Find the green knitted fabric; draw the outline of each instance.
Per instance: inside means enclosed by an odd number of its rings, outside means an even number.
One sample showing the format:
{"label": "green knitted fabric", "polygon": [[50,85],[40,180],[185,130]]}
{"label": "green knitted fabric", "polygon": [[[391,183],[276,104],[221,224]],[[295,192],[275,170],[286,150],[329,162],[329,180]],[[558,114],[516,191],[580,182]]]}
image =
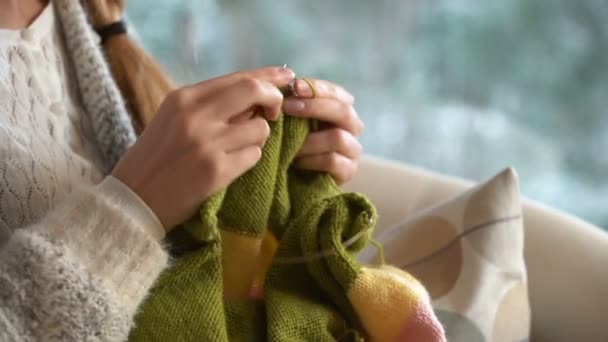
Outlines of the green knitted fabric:
{"label": "green knitted fabric", "polygon": [[[258,164],[224,191],[213,196],[204,203],[199,215],[171,234],[168,239],[175,258],[173,266],[163,274],[142,307],[130,336],[130,341],[309,341],[358,340],[363,333],[361,325],[347,297],[348,290],[360,270],[360,265],[354,260],[354,254],[366,246],[376,217],[375,209],[363,195],[342,193],[329,175],[298,170],[290,166],[309,131],[309,121],[282,115],[278,121],[271,123],[271,134],[263,150],[262,158]],[[227,232],[256,241],[261,240],[269,229],[280,243],[265,278],[263,299],[243,298],[227,298],[225,294],[223,253],[232,247],[221,237]],[[246,269],[253,260],[243,257],[242,266]],[[346,249],[343,244],[349,240],[353,242]]]}

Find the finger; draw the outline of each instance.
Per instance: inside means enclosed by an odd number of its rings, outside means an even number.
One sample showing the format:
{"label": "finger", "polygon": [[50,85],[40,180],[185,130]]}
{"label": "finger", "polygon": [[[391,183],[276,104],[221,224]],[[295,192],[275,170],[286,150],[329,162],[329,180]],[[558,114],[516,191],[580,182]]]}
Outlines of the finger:
{"label": "finger", "polygon": [[311,133],[310,132],[298,154],[300,157],[336,152],[341,154],[351,159],[355,159],[360,157],[362,153],[362,147],[358,140],[350,133],[344,130],[338,128],[334,128]]}
{"label": "finger", "polygon": [[283,108],[289,115],[315,119],[331,123],[350,132],[357,137],[363,129],[363,124],[353,107],[346,103],[333,99],[322,98],[308,99],[303,99],[294,97],[290,97],[284,100]]}
{"label": "finger", "polygon": [[249,146],[239,150],[234,151],[231,153],[226,154],[227,163],[230,167],[226,168],[227,176],[230,180],[234,180],[256,165],[260,159],[262,155],[261,147],[253,145],[255,146]]}
{"label": "finger", "polygon": [[232,117],[229,122],[232,123],[239,123],[244,122],[255,117],[259,111],[260,110],[251,109],[247,110],[243,113],[238,114]]}
{"label": "finger", "polygon": [[251,78],[243,78],[235,84],[226,88],[223,88],[214,93],[209,94],[205,101],[210,105],[205,109],[210,113],[216,113],[228,121],[255,107],[262,107],[265,117],[270,120],[276,120],[280,113],[283,100],[283,95],[277,87],[270,83],[259,79]]}
{"label": "finger", "polygon": [[298,168],[309,170],[327,172],[332,175],[339,184],[343,184],[351,179],[355,173],[357,168],[357,162],[346,157],[338,153],[327,153],[325,154],[308,156],[297,159],[295,163]]}
{"label": "finger", "polygon": [[226,130],[219,143],[224,151],[231,153],[249,146],[257,146],[262,147],[265,143],[270,133],[270,128],[266,120],[260,117],[254,117],[254,118],[241,122],[227,125]]}
{"label": "finger", "polygon": [[[342,87],[328,81],[311,79],[296,79],[294,86],[295,93],[298,97],[307,98],[315,97],[322,98],[332,98],[346,103],[351,105],[354,104],[354,96],[347,91]],[[314,89],[311,89],[311,84]]]}
{"label": "finger", "polygon": [[235,84],[242,80],[242,79],[249,78],[259,79],[270,83],[278,87],[284,87],[294,80],[295,74],[291,69],[280,67],[268,67],[249,71],[245,71],[233,73],[197,83],[188,87],[190,91],[197,93],[199,98],[204,97],[219,90]]}

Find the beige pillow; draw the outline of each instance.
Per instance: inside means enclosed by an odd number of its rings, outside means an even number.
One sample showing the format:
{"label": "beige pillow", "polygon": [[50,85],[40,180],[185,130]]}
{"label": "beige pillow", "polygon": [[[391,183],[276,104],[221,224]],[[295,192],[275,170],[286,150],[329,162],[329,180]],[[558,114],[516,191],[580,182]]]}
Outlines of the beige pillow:
{"label": "beige pillow", "polygon": [[[399,225],[377,236],[376,240],[383,244],[386,262],[408,271],[420,280],[430,293],[436,313],[446,329],[449,341],[459,342],[496,341],[527,341],[529,336],[530,316],[527,289],[526,269],[523,256],[524,234],[517,176],[512,169],[507,169],[488,181],[455,198],[421,212]],[[374,260],[376,251],[368,249],[359,257],[363,260]]]}

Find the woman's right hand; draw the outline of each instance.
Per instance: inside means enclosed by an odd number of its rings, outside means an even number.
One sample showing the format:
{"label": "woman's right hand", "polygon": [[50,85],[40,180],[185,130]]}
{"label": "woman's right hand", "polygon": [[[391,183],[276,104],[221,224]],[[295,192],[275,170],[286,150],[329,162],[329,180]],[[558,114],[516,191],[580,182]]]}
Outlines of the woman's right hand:
{"label": "woman's right hand", "polygon": [[[294,78],[294,73],[287,68],[273,67],[247,72],[241,72],[223,76],[179,89],[168,95],[156,115],[134,145],[129,149],[113,170],[112,175],[121,181],[139,195],[157,216],[167,231],[191,217],[204,200],[214,193],[226,187],[233,181],[255,165],[261,156],[261,150],[270,132],[266,119],[275,121],[280,113],[283,97],[278,88],[288,85]],[[251,112],[257,108],[264,108],[265,118],[254,115],[243,119],[245,113]]]}

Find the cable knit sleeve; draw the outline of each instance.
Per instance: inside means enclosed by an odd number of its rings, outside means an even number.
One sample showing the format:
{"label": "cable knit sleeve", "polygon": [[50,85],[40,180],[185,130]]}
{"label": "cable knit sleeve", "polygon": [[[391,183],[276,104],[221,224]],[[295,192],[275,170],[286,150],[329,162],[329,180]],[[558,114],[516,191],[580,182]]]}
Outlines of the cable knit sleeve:
{"label": "cable knit sleeve", "polygon": [[36,224],[17,230],[4,244],[0,251],[0,341],[88,341],[92,340],[111,341],[121,341],[127,339],[137,308],[161,271],[166,267],[168,258],[159,241],[164,231],[155,216],[135,194],[118,180],[109,176],[99,185],[86,187],[76,190]]}

